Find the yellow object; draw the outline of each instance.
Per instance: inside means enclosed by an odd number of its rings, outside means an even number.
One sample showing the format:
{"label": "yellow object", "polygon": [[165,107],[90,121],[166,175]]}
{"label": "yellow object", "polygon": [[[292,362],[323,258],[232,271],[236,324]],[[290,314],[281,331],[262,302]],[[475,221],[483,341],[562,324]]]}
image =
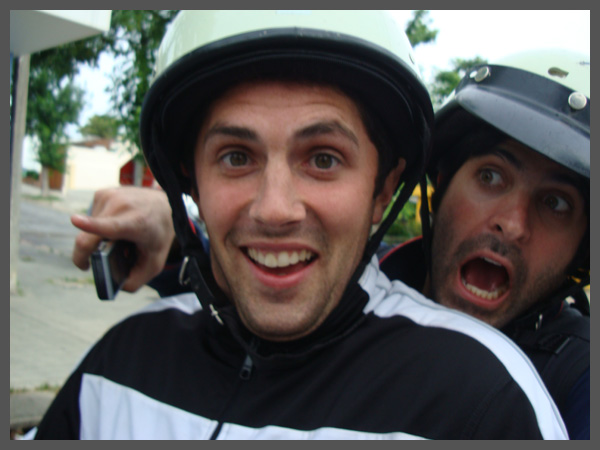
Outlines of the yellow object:
{"label": "yellow object", "polygon": [[[420,185],[417,185],[412,194],[412,196],[417,198],[416,215],[416,220],[419,224],[421,221],[420,213],[421,203],[421,190]],[[427,194],[429,210],[430,212],[432,209],[431,198],[433,194],[434,190],[433,186],[428,184],[427,189]]]}

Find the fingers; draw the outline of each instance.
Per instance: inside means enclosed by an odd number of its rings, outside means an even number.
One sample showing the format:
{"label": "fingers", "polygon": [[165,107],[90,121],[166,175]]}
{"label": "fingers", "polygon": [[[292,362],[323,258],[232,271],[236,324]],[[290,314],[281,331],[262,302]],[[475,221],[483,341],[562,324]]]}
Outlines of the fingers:
{"label": "fingers", "polygon": [[89,261],[92,254],[97,248],[103,238],[98,235],[82,232],[75,237],[75,243],[72,255],[72,260],[76,267],[82,270],[88,270],[90,265]]}
{"label": "fingers", "polygon": [[93,252],[96,250],[102,239],[109,239],[113,240],[120,239],[124,239],[123,234],[120,230],[118,219],[109,217],[105,218],[96,218],[76,214],[71,216],[71,223],[82,231],[76,236],[72,256],[72,260],[76,267],[86,271],[89,267],[89,260]]}
{"label": "fingers", "polygon": [[72,259],[75,265],[82,270],[87,270],[90,264],[89,259],[103,238],[111,240],[127,240],[135,243],[138,255],[136,263],[122,289],[129,292],[134,292],[147,283],[162,271],[175,237],[172,221],[170,205],[164,192],[145,188],[136,188],[128,187],[105,189],[96,192],[89,216],[78,214],[71,216],[71,223],[82,231],[76,236]]}
{"label": "fingers", "polygon": [[154,256],[149,258],[145,255],[138,254],[138,258],[135,265],[132,269],[130,273],[122,287],[122,290],[129,292],[134,292],[149,282],[161,272],[164,266]]}
{"label": "fingers", "polygon": [[128,223],[123,216],[118,215],[101,217],[91,217],[78,214],[71,215],[71,223],[84,232],[98,235],[104,238],[112,240],[125,239],[129,239],[132,234],[131,226]]}

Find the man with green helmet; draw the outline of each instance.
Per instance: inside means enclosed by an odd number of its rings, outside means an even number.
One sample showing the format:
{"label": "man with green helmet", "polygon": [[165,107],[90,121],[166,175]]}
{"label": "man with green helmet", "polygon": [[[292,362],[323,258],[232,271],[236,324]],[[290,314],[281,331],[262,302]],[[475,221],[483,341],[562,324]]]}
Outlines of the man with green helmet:
{"label": "man with green helmet", "polygon": [[500,329],[517,343],[533,361],[563,415],[571,439],[590,439],[590,344],[589,301],[583,290],[590,280],[589,210],[590,206],[590,75],[589,56],[563,50],[549,49],[519,53],[496,63],[476,68],[463,79],[447,103],[437,112],[433,152],[428,174],[436,189],[432,199],[433,219],[432,232],[424,226],[424,239],[402,245],[382,258],[381,268],[392,278],[399,278],[444,305],[464,311]]}
{"label": "man with green helmet", "polygon": [[[192,293],[166,298],[115,325],[88,353],[57,396],[40,425],[35,438],[132,439],[567,439],[564,423],[538,375],[513,342],[481,322],[432,302],[399,281],[392,282],[380,271],[375,254],[383,236],[423,174],[428,155],[433,114],[428,95],[419,78],[407,38],[388,15],[379,11],[197,11],[180,13],[160,46],[156,77],[144,103],[141,121],[142,146],[148,163],[169,199],[175,231],[185,260],[180,278]],[[211,241],[208,255],[191,225],[181,196],[192,195]],[[383,216],[393,197],[390,215]]]}

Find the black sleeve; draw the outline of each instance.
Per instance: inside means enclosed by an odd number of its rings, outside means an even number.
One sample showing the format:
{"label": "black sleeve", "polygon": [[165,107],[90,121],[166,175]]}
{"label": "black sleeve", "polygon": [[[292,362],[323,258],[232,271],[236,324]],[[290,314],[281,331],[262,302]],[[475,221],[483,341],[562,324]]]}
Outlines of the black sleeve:
{"label": "black sleeve", "polygon": [[[464,435],[461,439],[493,440],[534,439],[543,439],[538,420],[529,400],[519,386],[514,382],[509,382],[491,393],[487,399],[483,399],[478,409],[473,414],[473,419],[464,431]],[[465,395],[470,395],[467,391]],[[457,408],[462,407],[457,404]]]}
{"label": "black sleeve", "polygon": [[35,439],[70,440],[79,439],[80,431],[79,395],[81,384],[81,372],[77,369],[69,378],[65,384],[61,389],[47,410],[38,427]]}

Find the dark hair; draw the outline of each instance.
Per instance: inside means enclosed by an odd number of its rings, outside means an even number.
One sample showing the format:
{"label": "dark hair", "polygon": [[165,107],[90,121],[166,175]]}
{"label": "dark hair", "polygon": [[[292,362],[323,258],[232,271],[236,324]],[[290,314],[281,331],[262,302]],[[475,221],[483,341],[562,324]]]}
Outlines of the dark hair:
{"label": "dark hair", "polygon": [[432,209],[434,213],[437,210],[445,192],[451,180],[460,167],[469,159],[487,151],[510,137],[496,129],[487,125],[482,124],[465,135],[452,147],[438,158],[437,162],[432,161],[431,164],[435,164],[435,173],[436,179],[431,180],[435,187],[434,193],[432,197]]}
{"label": "dark hair", "polygon": [[[447,188],[453,177],[458,170],[468,159],[485,153],[500,143],[513,138],[493,127],[482,122],[473,131],[468,133],[461,139],[437,161],[436,167],[437,179],[432,181],[436,187],[432,199],[432,211],[434,212],[438,209]],[[590,265],[590,179],[577,174],[578,189],[584,200],[586,217],[588,222],[586,232],[579,246],[575,256],[566,271],[567,275],[581,279],[587,274],[589,275]]]}

